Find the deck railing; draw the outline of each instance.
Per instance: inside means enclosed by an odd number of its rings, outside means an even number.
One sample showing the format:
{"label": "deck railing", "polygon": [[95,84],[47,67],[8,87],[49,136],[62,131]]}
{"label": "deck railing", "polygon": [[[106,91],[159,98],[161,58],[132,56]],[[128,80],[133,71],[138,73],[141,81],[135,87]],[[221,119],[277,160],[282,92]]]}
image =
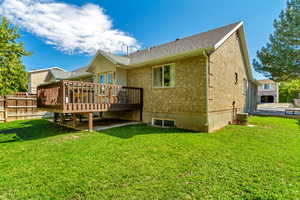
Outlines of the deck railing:
{"label": "deck railing", "polygon": [[71,112],[93,112],[100,111],[117,110],[134,109],[138,109],[142,106],[143,102],[143,92],[142,88],[129,87],[116,85],[106,85],[95,83],[63,80],[63,81],[38,86],[37,90],[38,106],[39,108],[43,108],[55,110],[66,113]]}

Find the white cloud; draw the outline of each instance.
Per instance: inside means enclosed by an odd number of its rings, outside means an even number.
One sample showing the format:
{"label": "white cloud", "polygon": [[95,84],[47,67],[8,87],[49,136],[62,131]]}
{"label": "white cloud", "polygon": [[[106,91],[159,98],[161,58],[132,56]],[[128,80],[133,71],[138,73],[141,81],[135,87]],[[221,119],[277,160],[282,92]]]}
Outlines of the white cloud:
{"label": "white cloud", "polygon": [[134,46],[132,47],[138,50],[139,46],[136,40],[128,34],[113,28],[112,21],[104,12],[102,8],[94,4],[85,4],[84,6],[80,7],[64,3],[60,3],[47,0],[3,0],[0,6],[0,14],[7,17],[11,22],[44,39],[47,44],[52,45],[56,48],[66,53],[81,53],[94,54],[99,49],[113,53],[124,52],[127,46]]}

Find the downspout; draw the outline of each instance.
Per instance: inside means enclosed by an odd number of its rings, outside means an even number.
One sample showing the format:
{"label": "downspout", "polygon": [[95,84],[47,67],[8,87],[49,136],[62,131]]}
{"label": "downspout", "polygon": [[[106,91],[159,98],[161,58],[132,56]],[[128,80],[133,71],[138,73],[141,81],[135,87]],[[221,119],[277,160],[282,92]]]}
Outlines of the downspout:
{"label": "downspout", "polygon": [[206,60],[204,75],[205,73],[205,87],[206,85],[205,94],[206,98],[205,99],[205,105],[206,103],[205,107],[206,117],[205,125],[207,128],[207,132],[209,132],[209,118],[208,114],[209,110],[209,91],[210,87],[209,84],[210,80],[209,82],[210,70],[210,60],[209,53],[207,53],[204,49],[203,54],[204,58],[205,56],[205,62]]}

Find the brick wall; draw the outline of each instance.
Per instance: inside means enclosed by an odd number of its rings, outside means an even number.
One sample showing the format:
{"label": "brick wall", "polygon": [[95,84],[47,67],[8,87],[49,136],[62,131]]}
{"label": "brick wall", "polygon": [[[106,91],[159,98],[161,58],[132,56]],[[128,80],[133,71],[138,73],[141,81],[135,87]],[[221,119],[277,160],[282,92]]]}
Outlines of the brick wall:
{"label": "brick wall", "polygon": [[[233,120],[233,102],[235,102],[235,106],[238,110],[238,112],[242,112],[245,110],[247,94],[245,90],[245,82],[247,79],[246,70],[241,47],[239,41],[237,34],[234,34],[226,40],[215,52],[210,55],[210,60],[209,93],[209,102],[208,106],[209,126],[209,131],[213,131],[223,127]],[[237,83],[235,83],[236,80],[235,73],[237,73],[238,79]]]}
{"label": "brick wall", "polygon": [[[172,119],[176,120],[176,127],[197,130],[206,130],[206,106],[205,65],[205,58],[199,56],[197,57],[189,58],[171,62],[175,64],[175,87],[171,88],[152,88],[152,65],[131,69],[129,69],[127,74],[128,78],[128,85],[131,86],[144,88],[144,105],[143,116],[144,122],[150,123],[153,118],[159,118]],[[161,63],[162,64],[166,64],[169,62]]]}
{"label": "brick wall", "polygon": [[36,89],[39,84],[45,83],[45,79],[48,73],[48,69],[47,71],[34,72],[30,74],[29,80],[29,84],[28,87],[29,93],[35,94],[36,93]]}

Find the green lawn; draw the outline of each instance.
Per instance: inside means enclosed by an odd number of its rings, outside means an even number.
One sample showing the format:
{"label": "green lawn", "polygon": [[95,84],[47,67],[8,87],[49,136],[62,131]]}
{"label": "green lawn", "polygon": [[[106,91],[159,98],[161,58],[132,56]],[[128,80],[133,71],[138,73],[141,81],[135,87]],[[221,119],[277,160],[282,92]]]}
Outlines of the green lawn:
{"label": "green lawn", "polygon": [[298,120],[266,117],[253,117],[249,120],[255,127],[247,127],[231,125],[215,133],[197,133],[174,129],[163,129],[140,125],[117,128],[99,132],[75,132],[61,128],[44,120],[19,121],[0,125],[0,199],[119,199],[263,199],[300,199],[300,125]]}

